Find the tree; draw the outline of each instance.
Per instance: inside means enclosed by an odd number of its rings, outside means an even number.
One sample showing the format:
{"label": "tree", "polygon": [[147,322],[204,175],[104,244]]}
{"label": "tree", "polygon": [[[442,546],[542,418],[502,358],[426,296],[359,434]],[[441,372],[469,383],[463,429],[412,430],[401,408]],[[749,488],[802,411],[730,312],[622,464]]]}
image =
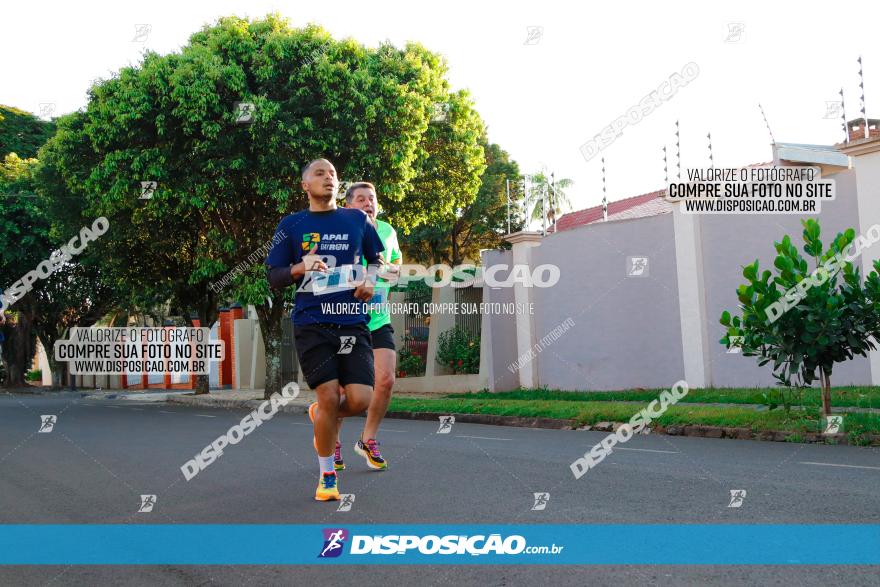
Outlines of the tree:
{"label": "tree", "polygon": [[[473,202],[480,188],[482,175],[486,167],[483,145],[485,132],[484,124],[467,92],[460,91],[448,96],[446,102],[437,105],[438,109],[422,140],[423,151],[416,164],[417,173],[411,191],[404,201],[385,205],[389,222],[407,233],[410,228],[420,224],[433,226],[460,215],[463,209]],[[380,191],[384,203],[386,199],[384,192]]]}
{"label": "tree", "polygon": [[35,290],[38,311],[37,318],[34,322],[34,329],[44,347],[52,374],[54,388],[60,387],[70,363],[56,361],[54,354],[54,345],[56,341],[62,339],[71,327],[88,327],[93,325],[105,315],[115,301],[114,292],[103,280],[98,267],[77,262],[67,263],[56,271]]}
{"label": "tree", "polygon": [[[527,196],[527,207],[531,207],[530,220],[543,222],[545,208],[546,212],[547,227],[554,227],[557,219],[562,216],[566,210],[571,208],[571,203],[565,191],[573,185],[573,179],[556,179],[547,175],[546,171],[542,171],[529,176],[530,183],[529,192]],[[546,203],[543,201],[546,196]]]}
{"label": "tree", "polygon": [[[454,266],[460,264],[466,259],[479,260],[479,250],[503,248],[506,244],[503,240],[504,234],[521,230],[524,224],[521,182],[518,165],[499,145],[489,144],[485,137],[481,141],[487,166],[480,178],[480,186],[474,199],[456,211],[417,228],[400,240],[407,258],[426,264],[431,264],[444,262]],[[508,210],[507,185],[510,181],[510,210],[511,224],[508,228]]]}
{"label": "tree", "polygon": [[[268,290],[263,272],[253,267],[230,287],[218,293],[209,286],[270,240],[282,215],[308,206],[299,186],[301,166],[318,156],[333,160],[342,178],[371,179],[394,209],[395,221],[404,229],[426,219],[443,206],[443,194],[428,192],[411,197],[428,151],[425,138],[434,104],[450,100],[442,59],[415,43],[401,49],[385,44],[371,50],[349,39],[337,41],[317,25],[295,30],[276,14],[257,21],[227,17],[193,35],[180,52],[163,56],[147,52],[142,63],[92,87],[86,111],[59,119],[59,131],[47,147],[46,163],[68,191],[82,197],[81,220],[104,215],[112,226],[99,245],[106,255],[111,281],[147,282],[168,291],[174,307],[197,316],[204,327],[217,320],[219,304],[230,299],[255,303],[267,352],[266,395],[280,390],[280,326],[287,294]],[[142,181],[158,182],[150,200],[140,199]],[[240,103],[254,106],[243,125]],[[201,377],[197,389],[207,392],[207,378]],[[466,136],[456,147],[467,150]]]}
{"label": "tree", "polygon": [[38,150],[55,131],[54,123],[41,120],[32,114],[9,106],[0,105],[0,159],[10,153],[15,153],[20,157],[24,159],[34,158]]}
{"label": "tree", "polygon": [[[37,163],[35,159],[23,159],[11,152],[0,163],[0,240],[4,245],[0,250],[0,273],[3,277],[2,288],[7,289],[46,258],[42,256],[49,247],[49,224],[38,203],[33,191],[33,172]],[[33,327],[37,314],[37,299],[32,291],[15,301],[0,317],[0,327],[5,339],[2,345],[2,359],[6,368],[5,386],[9,388],[26,386],[25,375],[36,349],[36,336]]]}
{"label": "tree", "polygon": [[[774,376],[780,386],[800,388],[812,385],[818,375],[822,396],[822,415],[831,415],[831,377],[834,365],[859,355],[865,357],[880,338],[880,261],[874,263],[874,270],[867,277],[863,286],[859,270],[848,260],[854,258],[851,248],[857,237],[851,228],[837,235],[824,253],[817,220],[803,220],[803,250],[813,261],[813,269],[787,236],[774,244],[777,254],[774,262],[775,274],[768,269],[759,274],[759,260],[743,268],[743,275],[748,282],[737,289],[742,317],[723,312],[720,321],[728,330],[720,342],[729,348],[740,346],[744,355],[758,357],[759,366],[773,362]],[[861,235],[857,243],[860,251],[868,243]]]}

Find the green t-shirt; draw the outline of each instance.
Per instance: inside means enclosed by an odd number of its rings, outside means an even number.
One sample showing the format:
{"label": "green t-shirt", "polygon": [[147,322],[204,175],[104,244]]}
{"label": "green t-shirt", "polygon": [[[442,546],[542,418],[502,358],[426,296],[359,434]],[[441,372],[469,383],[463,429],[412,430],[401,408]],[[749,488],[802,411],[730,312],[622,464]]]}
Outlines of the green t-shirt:
{"label": "green t-shirt", "polygon": [[[387,263],[393,263],[402,258],[402,254],[399,245],[395,229],[386,222],[376,219],[376,228],[384,249],[382,256]],[[372,309],[369,313],[369,330],[374,331],[392,321],[387,306],[380,310]],[[374,297],[370,300],[370,304],[387,304],[390,287],[385,280],[380,279],[375,287]]]}

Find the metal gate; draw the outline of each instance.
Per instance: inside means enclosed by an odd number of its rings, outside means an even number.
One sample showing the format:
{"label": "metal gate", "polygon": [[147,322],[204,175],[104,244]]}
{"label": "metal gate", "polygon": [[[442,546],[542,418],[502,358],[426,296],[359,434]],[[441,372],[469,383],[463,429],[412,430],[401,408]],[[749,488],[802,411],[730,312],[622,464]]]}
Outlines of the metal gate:
{"label": "metal gate", "polygon": [[296,353],[292,322],[289,315],[282,319],[281,367],[282,371],[282,381],[285,383],[297,380],[298,370],[298,361]]}

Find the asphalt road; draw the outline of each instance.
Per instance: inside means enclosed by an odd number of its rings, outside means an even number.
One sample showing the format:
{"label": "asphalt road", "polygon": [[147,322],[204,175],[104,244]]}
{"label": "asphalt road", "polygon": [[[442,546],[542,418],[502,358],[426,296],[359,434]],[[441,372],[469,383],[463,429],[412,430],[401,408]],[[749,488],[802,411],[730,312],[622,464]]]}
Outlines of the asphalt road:
{"label": "asphalt road", "polygon": [[[311,443],[311,426],[304,415],[278,414],[187,483],[179,467],[248,413],[239,409],[201,409],[125,400],[87,400],[74,393],[54,396],[0,394],[0,523],[148,523],[363,524],[466,523],[532,524],[661,523],[880,523],[880,450],[868,448],[654,436],[637,436],[580,479],[574,479],[568,465],[607,434],[598,432],[521,429],[456,423],[450,434],[437,434],[438,423],[387,419],[381,435],[382,449],[391,464],[388,472],[370,472],[350,448],[363,420],[350,420],[343,433],[343,454],[349,466],[340,477],[340,491],[357,496],[350,512],[336,512],[337,504],[313,501],[318,469]],[[0,585],[99,585],[315,584],[402,585],[515,585],[551,581],[556,584],[762,585],[772,583],[880,585],[880,567],[570,567],[437,567],[382,566],[333,568],[321,567],[142,566],[0,567]],[[157,495],[153,512],[138,513],[141,493]],[[43,413],[58,416],[52,433],[37,433]],[[534,492],[550,493],[545,510],[532,511]],[[733,489],[748,491],[740,508],[728,507]]]}

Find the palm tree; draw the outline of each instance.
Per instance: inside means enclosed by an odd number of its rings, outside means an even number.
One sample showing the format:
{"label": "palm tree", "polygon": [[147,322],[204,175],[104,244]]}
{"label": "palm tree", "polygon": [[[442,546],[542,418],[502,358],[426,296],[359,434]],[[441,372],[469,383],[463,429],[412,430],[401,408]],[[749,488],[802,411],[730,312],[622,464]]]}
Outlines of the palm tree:
{"label": "palm tree", "polygon": [[[565,191],[573,185],[573,179],[556,179],[552,173],[548,176],[546,169],[528,176],[530,185],[526,198],[525,209],[531,208],[530,218],[534,221],[543,221],[543,215],[546,208],[547,227],[553,227],[560,216],[567,210],[571,209],[571,203]],[[546,203],[542,200],[546,192]]]}

